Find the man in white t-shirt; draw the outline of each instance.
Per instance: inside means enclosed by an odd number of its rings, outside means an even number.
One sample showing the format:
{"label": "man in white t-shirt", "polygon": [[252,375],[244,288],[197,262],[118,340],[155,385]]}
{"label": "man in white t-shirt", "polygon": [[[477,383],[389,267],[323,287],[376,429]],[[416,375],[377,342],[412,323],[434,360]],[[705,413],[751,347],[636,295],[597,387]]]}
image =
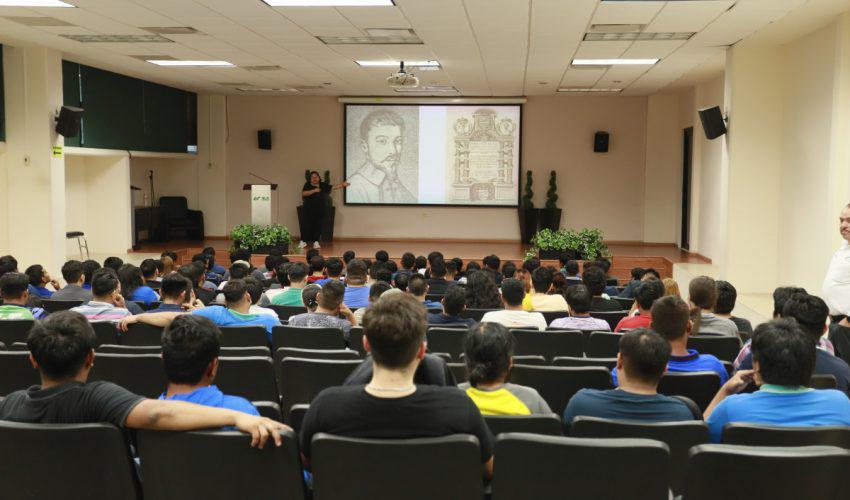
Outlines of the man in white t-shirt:
{"label": "man in white t-shirt", "polygon": [[829,307],[830,315],[850,315],[850,203],[840,212],[839,229],[844,241],[842,245],[834,254],[823,282],[822,291],[823,298]]}
{"label": "man in white t-shirt", "polygon": [[547,326],[546,320],[542,314],[538,312],[534,312],[524,311],[522,305],[523,299],[525,295],[525,291],[523,282],[517,279],[511,278],[502,281],[501,288],[501,293],[504,310],[490,311],[483,316],[481,322],[488,322],[499,323],[509,328],[535,328],[539,330],[545,330]]}

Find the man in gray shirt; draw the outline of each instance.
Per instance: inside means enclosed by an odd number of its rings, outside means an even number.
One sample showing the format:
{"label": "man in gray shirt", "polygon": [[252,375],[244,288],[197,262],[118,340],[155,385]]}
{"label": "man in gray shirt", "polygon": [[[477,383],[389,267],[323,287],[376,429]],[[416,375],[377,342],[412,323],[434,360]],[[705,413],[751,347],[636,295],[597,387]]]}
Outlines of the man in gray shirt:
{"label": "man in gray shirt", "polygon": [[85,302],[92,300],[92,291],[82,288],[85,278],[83,265],[80,261],[74,260],[69,260],[61,267],[61,272],[67,285],[54,293],[49,300],[77,300]]}
{"label": "man in gray shirt", "polygon": [[[342,329],[346,339],[348,339],[351,327],[356,326],[357,322],[351,310],[343,304],[345,288],[341,282],[335,281],[329,281],[322,288],[316,297],[318,304],[315,312],[308,312],[290,317],[288,325],[299,327],[329,327]],[[339,318],[341,314],[345,319]]]}
{"label": "man in gray shirt", "polygon": [[736,324],[729,319],[716,316],[712,311],[716,303],[718,294],[715,280],[707,276],[701,276],[692,280],[689,285],[689,292],[690,302],[701,310],[698,334],[716,334],[728,336],[738,336],[738,328]]}

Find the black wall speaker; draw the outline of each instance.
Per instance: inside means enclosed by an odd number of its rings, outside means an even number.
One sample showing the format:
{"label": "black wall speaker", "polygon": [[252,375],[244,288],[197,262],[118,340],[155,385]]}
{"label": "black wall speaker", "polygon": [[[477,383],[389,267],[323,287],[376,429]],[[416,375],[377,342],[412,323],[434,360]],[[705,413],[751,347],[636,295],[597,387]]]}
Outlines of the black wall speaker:
{"label": "black wall speaker", "polygon": [[62,106],[60,112],[59,117],[56,119],[57,123],[55,128],[56,132],[65,137],[74,137],[78,135],[80,131],[80,126],[84,110],[82,108],[67,106]]}
{"label": "black wall speaker", "polygon": [[603,131],[599,132],[596,132],[594,139],[594,152],[599,153],[607,153],[609,148],[609,133]]}
{"label": "black wall speaker", "polygon": [[258,138],[258,149],[272,150],[272,141],[271,130],[265,129],[261,130],[258,130],[257,134]]}
{"label": "black wall speaker", "polygon": [[697,110],[707,139],[712,140],[717,138],[727,133],[726,125],[719,105],[714,107]]}

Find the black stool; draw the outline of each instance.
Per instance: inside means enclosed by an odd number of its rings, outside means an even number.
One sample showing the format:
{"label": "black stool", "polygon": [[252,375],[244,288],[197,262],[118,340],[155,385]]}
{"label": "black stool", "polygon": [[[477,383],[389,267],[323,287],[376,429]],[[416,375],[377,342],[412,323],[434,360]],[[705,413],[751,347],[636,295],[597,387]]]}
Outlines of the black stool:
{"label": "black stool", "polygon": [[[66,232],[66,238],[69,239],[76,238],[78,245],[81,257],[81,259],[85,260],[89,259],[89,251],[86,239],[82,231],[72,231],[70,232]],[[85,249],[85,259],[83,259],[83,249]]]}

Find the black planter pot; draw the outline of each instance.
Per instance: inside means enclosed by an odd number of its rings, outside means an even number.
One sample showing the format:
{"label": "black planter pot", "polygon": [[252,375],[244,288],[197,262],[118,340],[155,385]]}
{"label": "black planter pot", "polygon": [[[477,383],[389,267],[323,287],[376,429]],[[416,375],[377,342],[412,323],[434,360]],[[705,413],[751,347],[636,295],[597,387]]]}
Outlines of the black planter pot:
{"label": "black planter pot", "polygon": [[539,230],[548,229],[555,231],[560,230],[560,225],[562,213],[562,209],[556,208],[552,209],[548,208],[539,209]]}
{"label": "black planter pot", "polygon": [[326,206],[322,223],[322,228],[320,241],[323,243],[332,242],[333,240],[334,229],[335,213],[335,207],[327,207]]}
{"label": "black planter pot", "polygon": [[[289,244],[285,243],[281,243],[274,245],[266,245],[260,246],[253,248],[249,248],[252,254],[270,254],[274,250],[279,250],[282,255],[285,255],[289,253]],[[235,240],[234,245],[237,248],[243,248],[239,242]]]}
{"label": "black planter pot", "polygon": [[560,256],[562,252],[558,250],[544,250],[542,249],[538,251],[538,258],[541,260],[557,260]]}
{"label": "black planter pot", "polygon": [[538,229],[539,217],[539,209],[518,207],[519,223],[522,243],[529,243]]}

